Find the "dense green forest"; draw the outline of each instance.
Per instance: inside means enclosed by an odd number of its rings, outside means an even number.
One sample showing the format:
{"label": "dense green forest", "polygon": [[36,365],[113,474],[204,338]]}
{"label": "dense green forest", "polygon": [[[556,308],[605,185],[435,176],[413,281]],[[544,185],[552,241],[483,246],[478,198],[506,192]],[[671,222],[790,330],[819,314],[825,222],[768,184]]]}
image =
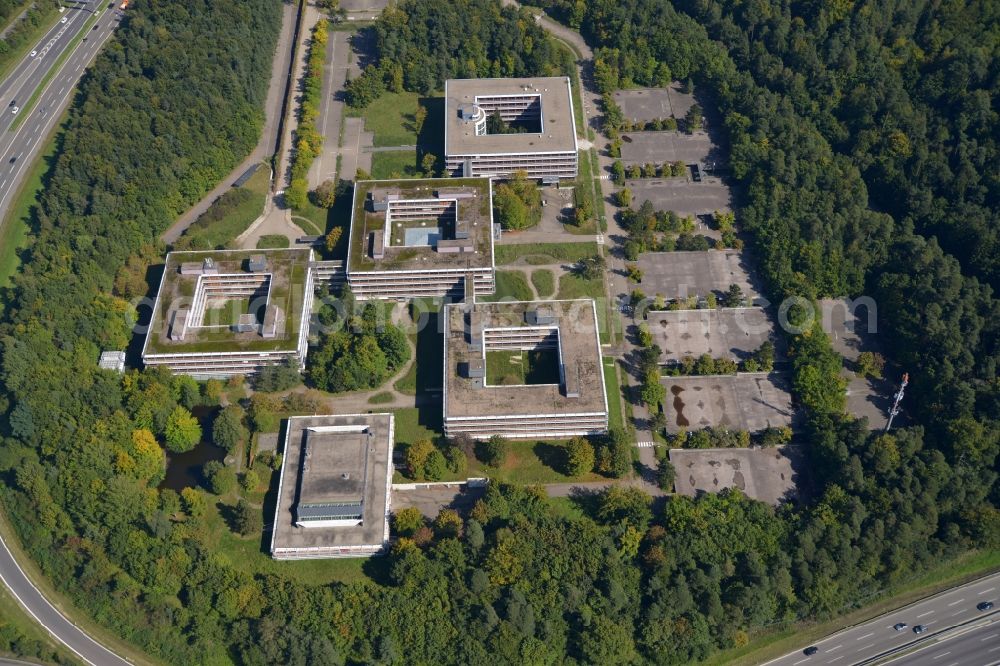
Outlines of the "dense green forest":
{"label": "dense green forest", "polygon": [[[0,327],[3,503],[34,559],[80,608],[160,659],[177,664],[508,663],[690,663],[718,649],[745,644],[756,631],[793,620],[840,613],[929,566],[976,547],[1000,547],[997,483],[997,307],[989,289],[924,233],[938,225],[892,209],[872,210],[868,193],[879,176],[821,115],[823,92],[804,84],[801,100],[741,62],[741,40],[761,62],[780,64],[784,53],[769,30],[756,29],[740,4],[711,10],[676,9],[661,0],[608,0],[554,5],[553,13],[581,29],[599,50],[601,80],[612,86],[690,77],[721,111],[745,201],[736,214],[752,238],[772,298],[873,293],[894,355],[915,376],[908,402],[914,424],[885,436],[846,416],[836,376],[842,364],[817,326],[791,340],[796,399],[805,413],[814,489],[810,503],[773,508],[733,492],[653,503],[639,491],[615,487],[568,506],[549,503],[541,490],[493,484],[464,523],[442,517],[398,540],[389,557],[370,562],[362,582],[317,584],[293,573],[301,563],[257,573],[220,551],[204,506],[219,499],[203,489],[159,490],[164,450],[191,408],[219,404],[214,389],[152,371],[120,375],[96,369],[98,350],[127,346],[129,303],[159,232],[251,150],[256,138],[281,7],[272,0],[136,0],[125,23],[82,83],[23,271],[6,297],[10,316]],[[381,64],[399,62],[413,90],[433,90],[448,76],[519,73],[557,61],[550,55],[523,62],[547,41],[529,18],[488,1],[407,0],[376,23]],[[878,71],[883,53],[868,46],[864,17],[881,10],[859,5],[843,9],[839,21],[859,20],[858,30],[839,33],[859,69]],[[986,7],[973,6],[962,21],[996,26]],[[814,74],[791,63],[779,84]],[[802,49],[820,48],[820,34],[802,33]],[[906,84],[917,87],[930,76],[918,66]],[[864,154],[884,160],[882,143],[871,142]]]}
{"label": "dense green forest", "polygon": [[566,74],[565,55],[527,13],[491,0],[460,0],[455,2],[404,0],[387,11],[375,26],[377,60],[348,85],[348,98],[353,106],[365,106],[387,89],[396,93],[404,89],[425,94],[442,90],[447,79],[552,75]]}

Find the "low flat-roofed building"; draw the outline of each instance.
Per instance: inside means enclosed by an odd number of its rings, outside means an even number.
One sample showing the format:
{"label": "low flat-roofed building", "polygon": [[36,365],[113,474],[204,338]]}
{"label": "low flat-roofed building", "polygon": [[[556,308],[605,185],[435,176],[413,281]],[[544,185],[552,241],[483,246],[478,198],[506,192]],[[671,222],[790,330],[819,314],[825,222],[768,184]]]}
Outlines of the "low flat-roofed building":
{"label": "low flat-roofed building", "polygon": [[124,372],[126,360],[126,353],[123,351],[103,351],[99,358],[99,366],[101,369],[112,370],[120,373]]}
{"label": "low flat-roofed building", "polygon": [[270,550],[274,559],[297,559],[371,556],[380,553],[388,544],[394,422],[392,413],[293,417],[286,422],[282,463]]}
{"label": "low flat-roofed building", "polygon": [[608,413],[595,303],[590,299],[556,301],[450,304],[445,306],[443,423],[446,436],[462,434],[481,439],[496,435],[514,438],[557,438],[605,433],[608,427]]}
{"label": "low flat-roofed building", "polygon": [[361,181],[355,184],[346,272],[349,285],[356,298],[363,300],[377,298],[406,299],[420,297],[463,296],[467,278],[471,276],[475,292],[482,295],[493,293],[495,289],[491,184],[487,178],[469,179],[423,179],[388,181]]}
{"label": "low flat-roofed building", "polygon": [[252,375],[265,366],[289,362],[303,368],[307,350],[309,318],[313,296],[313,252],[309,247],[276,250],[185,252],[172,252],[167,255],[142,354],[145,366],[164,365],[176,374],[188,374],[198,378],[223,378],[235,375]]}
{"label": "low flat-roofed building", "polygon": [[568,77],[524,77],[520,78],[453,79],[445,82],[445,150],[446,170],[453,176],[472,177],[479,176],[508,177],[518,170],[525,170],[529,177],[550,181],[576,178],[578,171],[578,146],[574,120],[572,94]]}

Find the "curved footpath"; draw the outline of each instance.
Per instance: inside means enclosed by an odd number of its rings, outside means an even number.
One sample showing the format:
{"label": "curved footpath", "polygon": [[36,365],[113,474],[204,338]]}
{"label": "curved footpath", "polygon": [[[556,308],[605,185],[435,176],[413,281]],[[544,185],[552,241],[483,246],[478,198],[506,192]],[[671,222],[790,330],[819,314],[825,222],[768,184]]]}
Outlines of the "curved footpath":
{"label": "curved footpath", "polygon": [[64,645],[85,663],[97,666],[127,666],[129,662],[98,643],[64,616],[57,608],[46,599],[17,563],[7,545],[0,537],[0,578],[13,595],[32,617],[57,640]]}

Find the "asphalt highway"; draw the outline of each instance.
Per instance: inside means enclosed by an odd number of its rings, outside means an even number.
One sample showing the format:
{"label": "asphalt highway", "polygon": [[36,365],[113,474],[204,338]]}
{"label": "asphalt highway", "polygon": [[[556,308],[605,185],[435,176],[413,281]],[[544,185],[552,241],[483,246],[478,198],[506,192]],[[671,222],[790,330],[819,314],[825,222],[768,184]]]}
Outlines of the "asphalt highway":
{"label": "asphalt highway", "polygon": [[85,663],[97,666],[125,666],[129,663],[95,641],[73,624],[43,596],[21,569],[5,544],[0,540],[0,578],[31,616],[51,634],[79,657]]}
{"label": "asphalt highway", "polygon": [[[967,623],[1000,619],[1000,574],[994,574],[882,615],[867,622],[841,631],[813,644],[819,650],[813,656],[806,656],[803,651],[807,646],[767,663],[767,666],[816,666],[820,665],[849,666],[867,663],[908,645],[930,644],[944,638],[943,633]],[[989,652],[992,647],[1000,646],[1000,638],[994,635],[982,641],[975,639],[949,639],[947,645],[962,645],[963,657],[957,663],[970,666],[1000,663],[1000,650]],[[992,601],[996,606],[990,611],[980,611],[975,607],[983,601]],[[947,666],[956,659],[946,659],[945,655],[932,662],[933,666]],[[916,655],[899,659],[898,664],[924,663],[910,660]],[[925,626],[927,631],[918,635],[912,629],[919,624]],[[906,623],[906,627],[898,631],[893,628],[898,623]]]}
{"label": "asphalt highway", "polygon": [[975,626],[954,636],[937,641],[933,641],[914,651],[885,663],[897,666],[993,666],[1000,663],[1000,617],[995,616],[986,620],[984,624]]}
{"label": "asphalt highway", "polygon": [[[70,101],[80,76],[118,24],[119,14],[105,3],[91,3],[92,9],[67,8],[56,23],[33,48],[35,56],[27,55],[0,85],[0,221],[5,219],[38,151]],[[59,58],[82,31],[88,32],[75,45],[57,71],[53,71]],[[42,91],[30,108],[25,108],[37,88]],[[99,16],[92,28],[86,25],[95,12]],[[12,124],[24,113],[17,128]]]}

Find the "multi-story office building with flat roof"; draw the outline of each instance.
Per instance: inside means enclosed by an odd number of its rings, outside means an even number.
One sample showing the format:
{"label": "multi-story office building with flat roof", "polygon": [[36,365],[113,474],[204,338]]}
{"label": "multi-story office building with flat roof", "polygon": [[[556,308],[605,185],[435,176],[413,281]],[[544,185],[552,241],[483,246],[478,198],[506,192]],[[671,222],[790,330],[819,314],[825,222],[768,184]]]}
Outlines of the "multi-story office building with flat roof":
{"label": "multi-story office building with flat roof", "polygon": [[312,249],[186,252],[172,252],[167,255],[142,354],[145,366],[164,365],[176,374],[187,374],[199,378],[224,378],[236,375],[252,375],[265,366],[286,363],[302,368],[306,357],[309,319],[313,296]]}
{"label": "multi-story office building with flat roof", "polygon": [[276,559],[364,557],[380,553],[388,543],[394,421],[391,413],[293,417],[287,420],[285,430],[285,441],[271,541],[271,554]]}
{"label": "multi-story office building with flat roof", "polygon": [[477,176],[508,177],[518,170],[525,170],[530,178],[551,181],[576,178],[578,171],[578,148],[569,77],[543,77],[539,78],[453,79],[445,82],[445,158],[447,171],[453,176],[473,177]]}
{"label": "multi-story office building with flat roof", "polygon": [[442,178],[392,181],[362,181],[355,184],[346,272],[348,282],[354,295],[361,300],[377,298],[406,299],[420,297],[463,296],[467,277],[475,292],[482,295],[494,293],[494,270],[491,183],[487,178],[465,179]]}
{"label": "multi-story office building with flat roof", "polygon": [[445,434],[450,437],[462,434],[481,439],[496,435],[514,438],[555,438],[605,433],[608,427],[608,411],[594,300],[589,299],[557,301],[484,303],[465,302],[445,305],[443,422]]}

